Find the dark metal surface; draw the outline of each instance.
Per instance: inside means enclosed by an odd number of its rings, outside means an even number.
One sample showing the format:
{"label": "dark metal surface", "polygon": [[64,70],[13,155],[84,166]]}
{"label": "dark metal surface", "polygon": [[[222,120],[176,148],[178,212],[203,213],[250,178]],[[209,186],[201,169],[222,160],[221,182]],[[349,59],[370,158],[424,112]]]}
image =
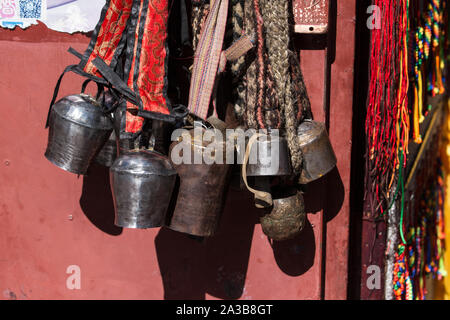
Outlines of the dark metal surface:
{"label": "dark metal surface", "polygon": [[152,120],[152,124],[150,140],[150,147],[156,151],[163,154],[168,154],[170,144],[171,132],[172,125],[167,122],[159,120]]}
{"label": "dark metal surface", "polygon": [[[248,163],[247,168],[247,176],[286,176],[292,174],[292,169],[290,161],[288,147],[286,138],[282,137],[271,136],[261,141],[257,139],[252,147],[251,153],[256,152],[257,156],[257,163]],[[273,166],[273,164],[278,162],[279,166]],[[260,158],[264,155],[264,159]]]}
{"label": "dark metal surface", "polygon": [[299,184],[306,184],[320,178],[332,170],[336,166],[337,160],[331,144],[324,124],[322,123],[311,120],[306,120],[298,127],[298,139],[303,155],[303,165],[301,174],[299,180]]}
{"label": "dark metal surface", "polygon": [[[120,129],[121,113],[120,115],[116,108],[116,111],[111,113],[111,115],[114,127],[114,130],[105,144],[96,157],[95,160],[97,163],[110,168],[117,157],[117,144],[118,142],[116,138],[119,135]],[[112,94],[108,90],[99,97],[98,101],[104,104],[106,109],[110,110],[117,101]]]}
{"label": "dark metal surface", "polygon": [[140,229],[159,227],[164,224],[166,214],[176,180],[176,172],[166,157],[156,152],[144,150],[137,150],[120,154],[110,169],[110,180],[114,203],[116,217],[114,222],[118,226],[128,228],[142,228]]}
{"label": "dark metal surface", "polygon": [[303,229],[306,219],[306,215],[304,201],[302,194],[299,192],[294,193],[296,194],[284,198],[274,199],[272,208],[268,209],[266,214],[260,218],[260,221],[263,232],[270,238],[277,241],[281,241],[291,239],[297,236]]}
{"label": "dark metal surface", "polygon": [[57,166],[67,171],[77,174],[85,174],[92,160],[106,142],[112,131],[112,123],[102,112],[99,106],[94,104],[95,100],[86,95],[81,94],[68,96],[55,103],[52,108],[49,121],[49,132],[47,149],[44,156],[51,162]]}
{"label": "dark metal surface", "polygon": [[[168,225],[170,229],[197,236],[208,237],[214,235],[218,227],[220,218],[222,211],[225,194],[229,179],[231,166],[226,164],[208,164],[204,163],[200,164],[186,164],[174,165],[180,177],[180,185],[175,209]],[[198,145],[190,144],[192,159],[195,153],[202,153],[203,149]],[[170,148],[170,153],[178,143],[186,143],[188,142],[182,141],[173,143]],[[194,136],[193,130],[190,131],[191,136]],[[226,149],[224,144],[223,150],[225,153]]]}
{"label": "dark metal surface", "polygon": [[102,165],[107,167],[111,167],[117,157],[117,142],[115,132],[112,132],[109,138],[103,147],[97,155],[95,159],[95,162]]}

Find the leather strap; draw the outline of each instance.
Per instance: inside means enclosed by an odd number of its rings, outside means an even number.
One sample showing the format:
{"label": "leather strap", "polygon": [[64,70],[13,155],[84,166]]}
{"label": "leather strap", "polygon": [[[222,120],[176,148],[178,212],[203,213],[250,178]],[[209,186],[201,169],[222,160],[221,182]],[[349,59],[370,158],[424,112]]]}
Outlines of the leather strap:
{"label": "leather strap", "polygon": [[[241,172],[243,180],[248,190],[254,194],[255,198],[255,206],[258,208],[262,208],[269,207],[273,205],[273,201],[272,196],[270,193],[264,191],[253,189],[255,188],[250,187],[247,181],[247,165],[253,144],[255,143],[260,136],[264,136],[265,135],[260,133],[256,133],[250,137],[246,150],[242,166],[241,165],[242,172]],[[263,205],[263,203],[266,204],[267,205]]]}

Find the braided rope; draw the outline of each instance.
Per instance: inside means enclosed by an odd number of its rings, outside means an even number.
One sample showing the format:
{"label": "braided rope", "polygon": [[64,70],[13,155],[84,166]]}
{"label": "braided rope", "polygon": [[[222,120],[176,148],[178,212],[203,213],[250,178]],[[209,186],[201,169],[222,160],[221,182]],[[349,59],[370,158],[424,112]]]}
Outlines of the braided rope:
{"label": "braided rope", "polygon": [[192,46],[195,53],[198,43],[200,39],[202,28],[205,22],[209,12],[210,6],[209,2],[198,0],[192,0],[192,30],[193,35]]}
{"label": "braided rope", "polygon": [[[243,74],[245,67],[245,56],[243,56],[231,63],[231,71],[233,78],[233,88],[234,108],[237,119],[241,119],[243,117],[245,109],[245,99],[246,93],[245,88],[245,84],[243,80]],[[244,0],[232,0],[231,4],[232,10],[232,17],[231,19],[233,35],[233,41],[237,40],[243,33],[244,23]]]}
{"label": "braided rope", "polygon": [[[248,65],[244,80],[246,85],[246,89],[245,93],[246,107],[244,113],[244,119],[246,124],[248,128],[254,129],[258,129],[258,124],[256,120],[256,106],[257,84],[257,76],[256,63],[255,61],[251,61],[251,57],[247,57],[246,61]],[[254,32],[256,28],[255,21],[253,6],[253,0],[245,0],[244,7],[244,24],[246,32]]]}
{"label": "braided rope", "polygon": [[282,113],[287,136],[287,140],[291,155],[291,160],[293,168],[296,173],[300,172],[302,163],[302,153],[298,141],[297,133],[298,123],[298,109],[294,100],[291,75],[290,69],[289,46],[290,35],[289,30],[289,0],[279,0],[275,1],[269,0],[261,0],[262,11],[266,33],[266,38],[269,60],[272,67],[275,84],[276,88],[276,92]]}
{"label": "braided rope", "polygon": [[300,54],[290,51],[290,61],[292,81],[292,94],[293,98],[296,103],[296,114],[297,121],[301,122],[307,116],[312,116],[307,114],[311,110],[311,106],[306,87],[300,65]]}

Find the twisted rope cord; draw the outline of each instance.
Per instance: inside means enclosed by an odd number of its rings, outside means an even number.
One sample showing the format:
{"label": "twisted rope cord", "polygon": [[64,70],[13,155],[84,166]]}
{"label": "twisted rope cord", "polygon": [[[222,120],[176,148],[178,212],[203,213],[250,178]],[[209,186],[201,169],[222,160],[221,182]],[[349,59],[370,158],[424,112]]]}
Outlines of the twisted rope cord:
{"label": "twisted rope cord", "polygon": [[[245,63],[246,59],[244,55],[239,58],[231,63],[231,71],[233,78],[232,84],[233,86],[234,109],[237,119],[241,119],[243,117],[245,109],[245,101],[246,95],[245,84],[243,74],[245,70]],[[243,34],[244,22],[244,8],[245,0],[232,0],[232,16],[231,21],[233,34],[232,36],[234,42]]]}
{"label": "twisted rope cord", "polygon": [[312,115],[308,114],[311,110],[311,106],[306,87],[300,65],[300,55],[291,51],[290,54],[290,61],[292,81],[292,94],[293,98],[296,103],[296,115],[297,121],[301,122],[305,117],[311,117]]}
{"label": "twisted rope cord", "polygon": [[193,36],[192,45],[195,53],[200,37],[203,26],[209,13],[210,5],[208,1],[196,0],[192,0],[192,30]]}
{"label": "twisted rope cord", "polygon": [[290,70],[289,43],[290,39],[289,26],[289,0],[279,0],[275,1],[267,0],[261,0],[262,11],[266,33],[266,39],[270,64],[272,67],[277,96],[281,111],[287,136],[288,145],[290,150],[292,165],[295,173],[300,172],[302,163],[302,153],[298,141],[297,130],[299,122],[298,119],[298,109],[295,104],[292,85],[292,76]]}
{"label": "twisted rope cord", "polygon": [[257,57],[256,61],[257,67],[257,119],[259,128],[266,129],[278,129],[281,125],[281,115],[279,109],[279,104],[276,92],[274,86],[272,68],[269,61],[265,41],[264,21],[260,7],[260,0],[253,0],[254,12],[255,12],[257,36]]}
{"label": "twisted rope cord", "polygon": [[[245,123],[248,128],[254,129],[258,129],[258,124],[256,120],[256,107],[257,83],[256,62],[249,55],[246,59],[247,71],[244,78],[244,82],[246,85],[245,98],[246,104],[245,109],[243,113]],[[253,0],[245,0],[244,7],[244,24],[246,32],[255,32],[256,28],[254,12],[253,7]]]}

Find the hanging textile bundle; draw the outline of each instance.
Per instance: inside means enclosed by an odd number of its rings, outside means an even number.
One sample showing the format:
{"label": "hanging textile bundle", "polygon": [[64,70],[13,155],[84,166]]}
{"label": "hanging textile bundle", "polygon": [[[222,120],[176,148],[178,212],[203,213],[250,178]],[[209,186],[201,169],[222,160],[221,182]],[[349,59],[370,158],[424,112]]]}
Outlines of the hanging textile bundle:
{"label": "hanging textile bundle", "polygon": [[[410,135],[410,119],[408,105],[409,78],[408,73],[409,59],[408,50],[408,0],[397,1],[391,0],[374,0],[374,4],[381,8],[383,23],[381,29],[373,29],[372,33],[370,78],[366,122],[366,134],[367,138],[366,151],[366,165],[365,192],[366,206],[365,211],[371,213],[372,217],[377,218],[381,217],[385,214],[387,205],[393,194],[392,187],[397,179],[397,173],[400,167],[405,167]],[[413,136],[416,142],[421,142],[420,132],[416,127]],[[414,117],[418,117],[418,110],[413,110]],[[404,159],[400,162],[400,154],[404,154]]]}

